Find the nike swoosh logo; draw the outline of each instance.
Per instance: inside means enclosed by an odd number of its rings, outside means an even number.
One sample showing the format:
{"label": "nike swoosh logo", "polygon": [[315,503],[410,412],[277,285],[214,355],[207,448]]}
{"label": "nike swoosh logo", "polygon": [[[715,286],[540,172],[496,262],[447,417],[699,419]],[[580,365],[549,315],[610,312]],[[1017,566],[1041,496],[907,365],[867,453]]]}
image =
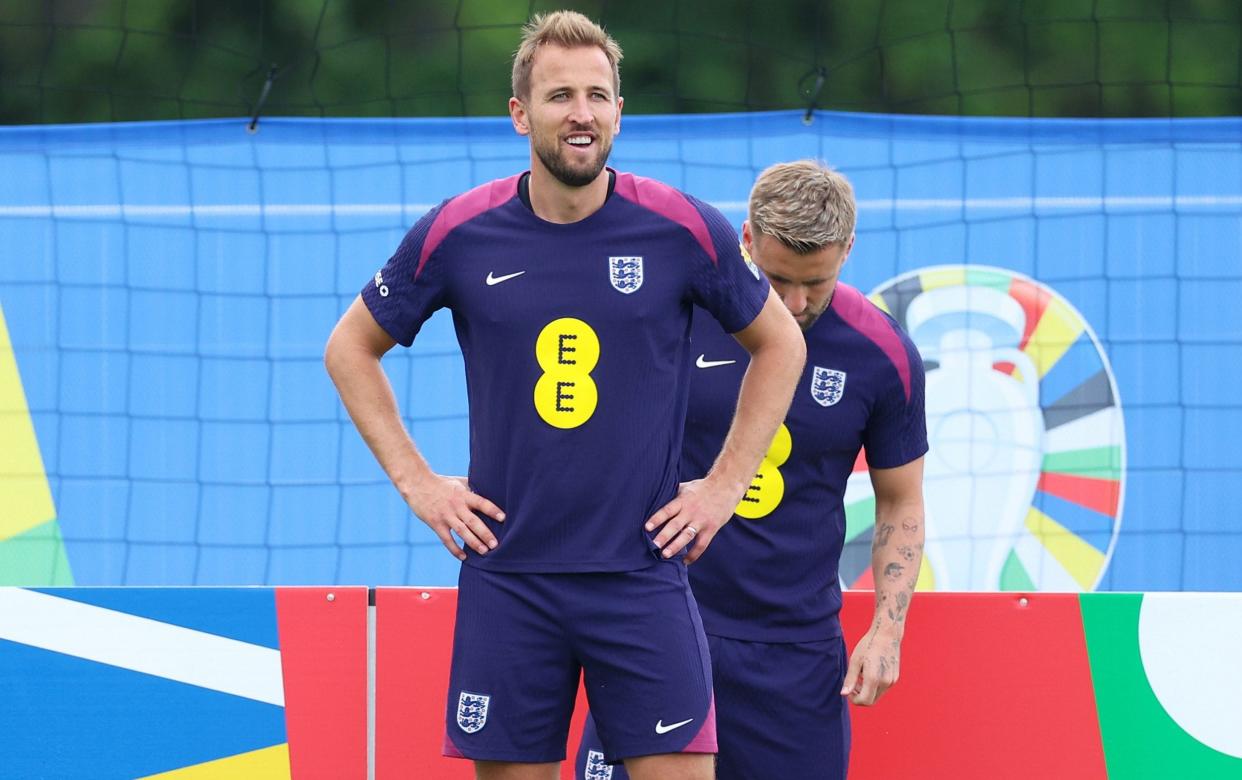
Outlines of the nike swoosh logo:
{"label": "nike swoosh logo", "polygon": [[705,354],[701,354],[696,361],[696,366],[701,369],[722,366],[736,363],[736,360],[725,360],[709,361],[705,360]]}
{"label": "nike swoosh logo", "polygon": [[489,287],[524,274],[524,270],[501,276],[494,276],[492,272],[489,273],[486,279],[486,283]]}
{"label": "nike swoosh logo", "polygon": [[662,724],[662,719],[658,721],[655,727],[656,733],[661,735],[691,723],[695,719],[691,718],[677,723],[670,724],[666,726]]}

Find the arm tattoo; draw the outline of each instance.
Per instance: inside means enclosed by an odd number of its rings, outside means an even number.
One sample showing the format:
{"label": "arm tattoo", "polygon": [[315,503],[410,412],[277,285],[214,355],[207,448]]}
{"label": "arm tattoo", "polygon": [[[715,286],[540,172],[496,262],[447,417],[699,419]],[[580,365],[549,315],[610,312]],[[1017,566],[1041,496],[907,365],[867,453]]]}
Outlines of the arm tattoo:
{"label": "arm tattoo", "polygon": [[908,607],[910,603],[910,592],[904,591],[897,595],[897,606],[895,611],[890,610],[890,614],[893,614],[893,622],[903,622],[906,616]]}
{"label": "arm tattoo", "polygon": [[[881,567],[876,581],[876,595],[875,628],[879,628],[884,618],[898,626],[904,624],[912,601],[924,546],[921,539],[923,518],[915,514],[901,518],[878,518],[872,548],[874,566]],[[899,653],[900,638],[893,641],[893,654]],[[890,668],[896,674],[897,659],[894,655]],[[890,553],[888,543],[896,541],[895,550]],[[894,541],[893,534],[899,531],[902,535]]]}
{"label": "arm tattoo", "polygon": [[886,547],[895,528],[895,526],[891,523],[884,523],[880,528],[876,536],[876,545],[879,547]]}

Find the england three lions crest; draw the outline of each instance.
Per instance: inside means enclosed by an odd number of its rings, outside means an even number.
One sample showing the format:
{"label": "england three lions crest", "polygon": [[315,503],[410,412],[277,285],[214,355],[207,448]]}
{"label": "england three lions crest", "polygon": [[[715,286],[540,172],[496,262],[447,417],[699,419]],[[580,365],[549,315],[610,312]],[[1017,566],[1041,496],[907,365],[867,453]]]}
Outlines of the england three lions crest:
{"label": "england three lions crest", "polygon": [[815,401],[825,408],[836,404],[842,397],[847,374],[841,371],[814,366],[810,392]]}
{"label": "england three lions crest", "polygon": [[604,753],[589,749],[584,770],[584,780],[612,780],[613,776],[613,766],[606,763]]}
{"label": "england three lions crest", "polygon": [[490,699],[489,695],[476,694],[462,691],[459,696],[456,718],[458,726],[466,733],[476,733],[486,725]]}
{"label": "england three lions crest", "polygon": [[643,257],[624,257],[610,256],[609,261],[609,276],[612,286],[618,291],[625,294],[633,293],[641,287],[644,278],[643,271]]}

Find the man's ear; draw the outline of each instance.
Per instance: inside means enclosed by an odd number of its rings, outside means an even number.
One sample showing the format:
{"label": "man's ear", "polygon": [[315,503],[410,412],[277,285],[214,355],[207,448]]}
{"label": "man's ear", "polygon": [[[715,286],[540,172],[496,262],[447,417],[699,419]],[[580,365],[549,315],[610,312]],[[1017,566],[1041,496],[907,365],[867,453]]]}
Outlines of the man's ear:
{"label": "man's ear", "polygon": [[516,133],[523,136],[529,135],[530,131],[528,114],[524,105],[517,97],[510,97],[508,105],[510,116]]}

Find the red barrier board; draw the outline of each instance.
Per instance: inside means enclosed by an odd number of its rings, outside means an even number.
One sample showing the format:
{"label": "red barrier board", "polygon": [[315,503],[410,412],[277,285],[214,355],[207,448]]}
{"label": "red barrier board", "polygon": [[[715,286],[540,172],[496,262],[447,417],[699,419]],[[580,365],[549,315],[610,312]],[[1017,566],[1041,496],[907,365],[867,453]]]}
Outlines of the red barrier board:
{"label": "red barrier board", "polygon": [[302,588],[277,588],[276,601],[291,773],[296,780],[364,780],[367,775],[367,587]]}
{"label": "red barrier board", "polygon": [[[851,779],[902,777],[957,778],[1054,778],[1070,780],[1107,777],[1078,594],[919,594],[913,599],[903,649],[899,682],[872,708],[852,706],[853,744]],[[873,614],[873,593],[862,591],[846,592],[842,620],[850,648],[866,632]]]}
{"label": "red barrier board", "polygon": [[375,765],[377,778],[471,779],[474,775],[472,762],[441,756],[444,733],[444,718],[456,601],[456,589],[378,588],[376,592],[376,620]]}

